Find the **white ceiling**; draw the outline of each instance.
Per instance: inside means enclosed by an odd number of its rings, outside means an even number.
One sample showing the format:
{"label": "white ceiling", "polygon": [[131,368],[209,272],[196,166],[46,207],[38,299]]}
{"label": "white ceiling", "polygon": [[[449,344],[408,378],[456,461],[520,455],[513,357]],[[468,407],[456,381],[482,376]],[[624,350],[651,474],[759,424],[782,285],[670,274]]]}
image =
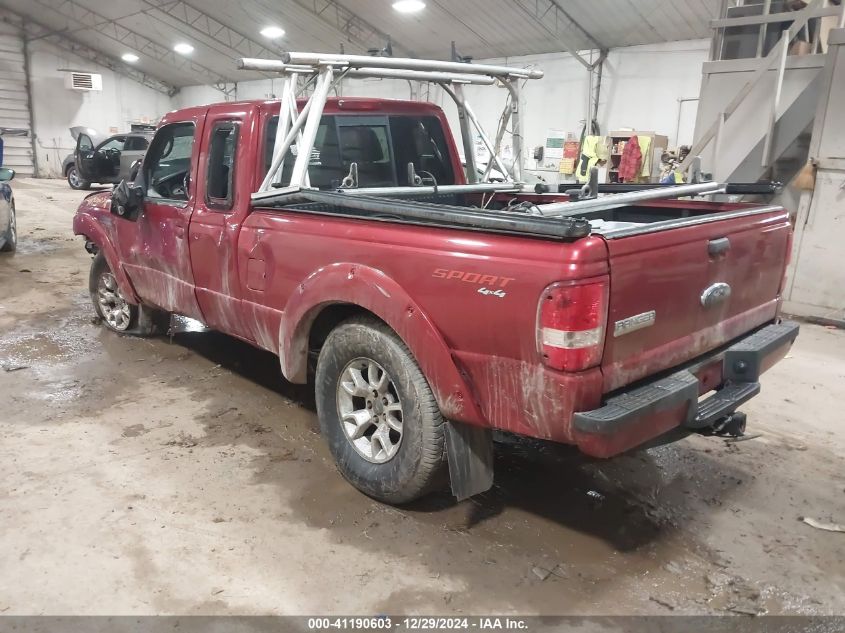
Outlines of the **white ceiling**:
{"label": "white ceiling", "polygon": [[[237,81],[261,76],[236,69],[235,60],[240,56],[277,57],[284,50],[339,51],[342,44],[347,53],[360,53],[371,47],[382,47],[389,33],[396,55],[449,59],[452,40],[461,54],[480,59],[566,50],[562,39],[573,49],[605,48],[709,37],[708,21],[717,16],[717,0],[426,0],[427,6],[420,14],[402,15],[391,9],[392,0],[119,0],[0,0],[0,6],[115,58],[130,50],[141,56],[136,66],[150,75],[177,87],[224,80]],[[282,39],[270,42],[258,30],[273,23],[287,30]],[[189,42],[196,48],[188,58],[171,52],[174,43]],[[342,28],[354,9],[356,18],[351,35]]]}

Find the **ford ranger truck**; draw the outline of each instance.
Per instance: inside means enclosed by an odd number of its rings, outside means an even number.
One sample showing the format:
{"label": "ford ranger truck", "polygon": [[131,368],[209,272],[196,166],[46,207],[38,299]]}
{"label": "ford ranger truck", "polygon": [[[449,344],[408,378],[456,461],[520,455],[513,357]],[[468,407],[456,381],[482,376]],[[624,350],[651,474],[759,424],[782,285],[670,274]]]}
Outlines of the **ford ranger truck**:
{"label": "ford ranger truck", "polygon": [[[271,166],[280,102],[247,101],[188,108],[168,113],[160,123],[135,183],[85,197],[72,224],[94,256],[88,285],[94,306],[105,327],[120,333],[151,335],[164,314],[184,315],[279,356],[283,378],[297,384],[313,378],[320,426],[342,475],[366,494],[388,503],[407,503],[450,481],[458,498],[482,491],[492,484],[492,429],[577,446],[590,457],[605,458],[695,432],[739,432],[737,408],[760,391],[760,375],[788,352],[799,326],[780,319],[781,294],[793,234],[788,215],[780,206],[665,200],[588,212],[575,218],[547,218],[511,212],[515,200],[530,203],[567,200],[559,194],[498,194],[483,201],[472,195],[408,196],[409,163],[441,184],[465,184],[460,158],[443,112],[431,103],[341,98],[327,101],[308,166],[311,189],[256,201],[251,198]],[[355,162],[359,187],[398,187],[396,195],[356,197],[338,189]]]}

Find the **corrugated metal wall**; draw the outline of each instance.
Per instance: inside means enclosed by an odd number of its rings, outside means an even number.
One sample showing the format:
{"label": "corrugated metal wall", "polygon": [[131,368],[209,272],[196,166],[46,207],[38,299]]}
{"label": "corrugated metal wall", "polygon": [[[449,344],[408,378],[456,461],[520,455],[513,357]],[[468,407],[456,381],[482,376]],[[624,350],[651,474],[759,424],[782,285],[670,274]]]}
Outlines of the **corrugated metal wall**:
{"label": "corrugated metal wall", "polygon": [[33,175],[33,163],[31,137],[32,132],[28,106],[28,101],[24,68],[23,40],[19,32],[11,25],[0,22],[0,131],[3,136],[4,149],[3,166],[11,168],[21,175],[29,176]]}

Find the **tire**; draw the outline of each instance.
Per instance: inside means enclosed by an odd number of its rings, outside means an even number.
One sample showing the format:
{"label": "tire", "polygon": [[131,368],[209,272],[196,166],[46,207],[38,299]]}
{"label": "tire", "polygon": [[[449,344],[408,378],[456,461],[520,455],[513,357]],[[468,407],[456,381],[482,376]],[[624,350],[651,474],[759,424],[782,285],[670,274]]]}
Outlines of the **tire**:
{"label": "tire", "polygon": [[81,178],[78,170],[75,165],[70,165],[67,169],[66,176],[69,186],[75,190],[86,190],[90,189],[91,183]]}
{"label": "tire", "polygon": [[13,252],[16,250],[17,238],[16,213],[13,201],[10,207],[10,221],[5,234],[4,246],[0,247],[0,252]]}
{"label": "tire", "polygon": [[[404,504],[419,498],[446,483],[445,423],[430,387],[410,352],[398,336],[385,324],[373,318],[355,318],[341,324],[329,334],[319,354],[315,379],[316,403],[321,428],[340,472],[351,484],[370,497],[389,504]],[[371,417],[369,422],[354,424],[350,409],[363,416],[369,411]],[[379,392],[374,387],[386,372],[386,385]],[[389,435],[386,440],[393,448],[384,447],[385,428]],[[362,382],[353,379],[353,371],[358,371]],[[351,436],[363,429],[363,435],[354,440]],[[369,400],[352,392],[360,393],[367,391]]]}
{"label": "tire", "polygon": [[106,328],[118,333],[145,337],[154,335],[159,332],[157,313],[150,308],[129,303],[124,297],[102,251],[99,251],[93,259],[89,276],[89,291],[95,312]]}

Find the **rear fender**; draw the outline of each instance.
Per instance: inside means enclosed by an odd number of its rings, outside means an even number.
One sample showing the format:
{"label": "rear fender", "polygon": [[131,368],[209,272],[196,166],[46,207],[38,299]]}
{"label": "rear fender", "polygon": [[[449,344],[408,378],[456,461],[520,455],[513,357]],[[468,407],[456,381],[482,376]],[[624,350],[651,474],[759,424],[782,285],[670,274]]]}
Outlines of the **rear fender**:
{"label": "rear fender", "polygon": [[114,275],[123,294],[130,303],[140,304],[140,299],[121,265],[117,253],[102,224],[92,216],[84,213],[77,213],[73,220],[73,230],[75,235],[82,235],[95,244],[104,255],[111,271]]}
{"label": "rear fender", "polygon": [[285,307],[280,326],[280,359],[284,376],[293,382],[305,382],[310,331],[314,321],[322,310],[333,304],[351,304],[368,310],[389,325],[405,343],[417,361],[433,392],[443,415],[450,419],[483,426],[488,425],[472,395],[469,385],[457,369],[448,346],[432,321],[397,283],[382,272],[372,268],[355,264],[339,263],[319,269],[301,283]]}

